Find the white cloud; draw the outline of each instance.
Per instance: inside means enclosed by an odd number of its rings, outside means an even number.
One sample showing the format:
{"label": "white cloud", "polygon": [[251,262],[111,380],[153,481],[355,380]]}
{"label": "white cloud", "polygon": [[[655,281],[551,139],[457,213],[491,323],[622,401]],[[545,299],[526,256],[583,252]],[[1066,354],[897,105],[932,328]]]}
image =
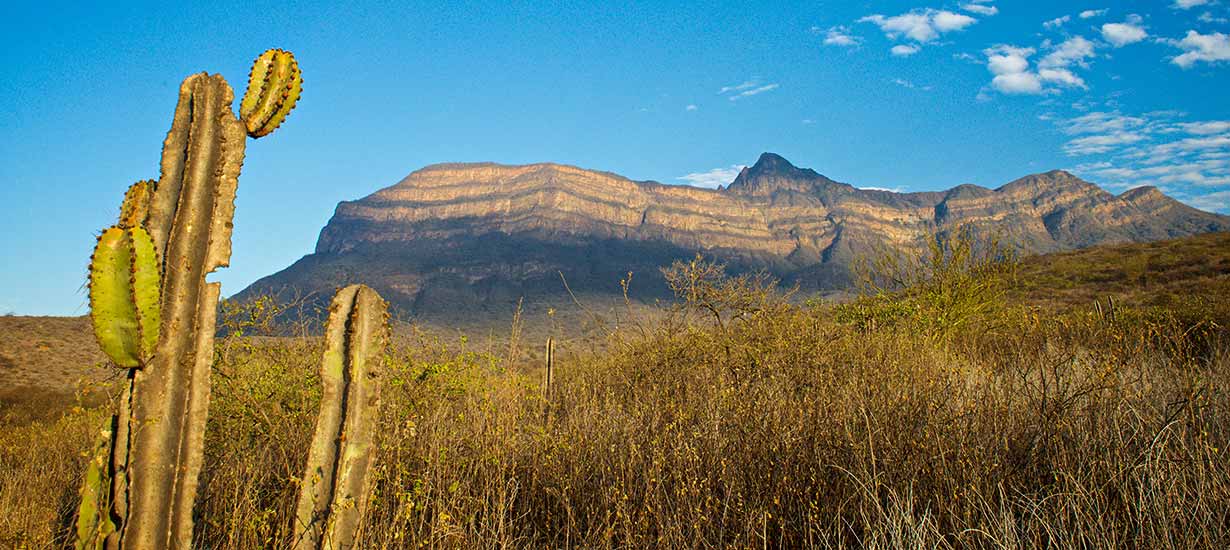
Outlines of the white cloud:
{"label": "white cloud", "polygon": [[943,33],[960,30],[977,22],[976,18],[965,15],[943,10],[933,14],[932,23],[939,33]]}
{"label": "white cloud", "polygon": [[745,166],[743,165],[732,165],[725,168],[717,168],[704,172],[693,173],[675,178],[691,186],[714,189],[714,188],[731,183]]}
{"label": "white cloud", "polygon": [[[978,21],[973,17],[951,11],[928,9],[916,10],[894,16],[875,14],[860,18],[858,22],[875,24],[891,40],[907,39],[916,43],[905,47],[901,45],[893,48],[893,54],[900,56],[912,55],[920,49],[920,45],[937,40],[943,34],[962,30]],[[981,5],[980,1],[970,5]]]}
{"label": "white cloud", "polygon": [[685,107],[685,111],[696,111],[698,110],[698,106],[694,104],[690,104]]}
{"label": "white cloud", "polygon": [[1107,13],[1109,9],[1101,9],[1099,10],[1085,10],[1079,13],[1079,17],[1082,19],[1087,19],[1101,16]]}
{"label": "white cloud", "polygon": [[1206,35],[1190,29],[1181,41],[1171,41],[1172,45],[1184,49],[1184,53],[1173,58],[1172,63],[1186,69],[1201,61],[1212,63],[1230,60],[1230,36],[1222,33],[1214,32]]}
{"label": "white cloud", "polygon": [[963,10],[985,16],[992,16],[998,13],[997,7],[990,5],[984,5],[988,2],[982,1],[974,2],[963,4],[960,6]]}
{"label": "white cloud", "polygon": [[992,81],[992,86],[999,91],[1008,94],[1039,94],[1043,92],[1043,87],[1038,75],[1030,72],[1023,72],[1019,73],[1012,73],[995,76]]}
{"label": "white cloud", "polygon": [[1123,23],[1110,23],[1102,25],[1101,29],[1102,37],[1116,47],[1121,47],[1144,40],[1148,35],[1144,28],[1139,25],[1139,17],[1131,18]]}
{"label": "white cloud", "polygon": [[825,32],[825,37],[823,44],[831,46],[851,47],[857,46],[861,43],[862,39],[852,34],[850,28],[845,26],[837,26],[829,28]]}
{"label": "white cloud", "polygon": [[1067,15],[1060,17],[1046,21],[1043,24],[1044,28],[1051,29],[1057,28],[1062,26],[1069,21],[1070,21],[1071,17]]}
{"label": "white cloud", "polygon": [[858,187],[858,189],[863,190],[878,191],[882,191],[894,193],[902,193],[905,189],[902,187],[889,188],[872,186],[868,186],[866,187]]}
{"label": "white cloud", "polygon": [[1084,65],[1084,58],[1093,55],[1093,44],[1079,36],[1064,42],[1039,62],[1037,71],[1030,71],[1029,58],[1035,53],[1036,49],[1002,45],[983,51],[987,56],[987,68],[994,76],[991,83],[992,88],[1006,94],[1026,94],[1033,95],[1058,91],[1054,88],[1047,89],[1048,84],[1060,87],[1087,89],[1086,81],[1066,67],[1073,64]]}
{"label": "white cloud", "polygon": [[1211,0],[1175,0],[1172,7],[1186,10],[1191,8],[1208,4]]}
{"label": "white cloud", "polygon": [[1049,82],[1058,84],[1066,87],[1086,89],[1088,88],[1084,80],[1077,76],[1068,69],[1039,69],[1038,74],[1039,78],[1044,82]]}
{"label": "white cloud", "polygon": [[890,51],[892,55],[900,57],[906,57],[914,54],[921,50],[920,46],[911,44],[894,45]]}
{"label": "white cloud", "polygon": [[991,85],[994,89],[1006,94],[1039,94],[1043,92],[1042,82],[1037,75],[1029,71],[1029,63],[1028,58],[1036,52],[1033,48],[1026,48],[1004,45],[1000,45],[983,51],[987,56],[987,68],[994,76]]}
{"label": "white cloud", "polygon": [[1044,68],[1066,68],[1074,64],[1081,67],[1088,67],[1086,59],[1093,57],[1095,47],[1092,42],[1079,35],[1068,39],[1058,45],[1049,54],[1039,61],[1038,66]]}

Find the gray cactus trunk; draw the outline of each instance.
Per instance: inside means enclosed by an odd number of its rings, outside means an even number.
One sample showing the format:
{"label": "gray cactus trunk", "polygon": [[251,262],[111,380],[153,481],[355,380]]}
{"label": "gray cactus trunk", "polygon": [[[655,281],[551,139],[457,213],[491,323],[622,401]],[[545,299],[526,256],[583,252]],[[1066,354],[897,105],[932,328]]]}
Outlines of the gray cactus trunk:
{"label": "gray cactus trunk", "polygon": [[338,291],[331,305],[321,366],[322,393],[320,409],[299,495],[294,532],[295,550],[348,549],[354,547],[359,523],[367,506],[375,450],[374,439],[379,410],[383,355],[388,342],[387,305],[374,290],[362,285],[351,285]]}
{"label": "gray cactus trunk", "polygon": [[121,518],[122,529],[108,546],[128,548],[191,548],[192,512],[203,455],[203,444],[209,400],[210,376],[220,283],[206,283],[205,275],[229,263],[234,200],[245,149],[245,130],[230,108],[234,92],[221,76],[202,73],[188,77],[181,86],[173,124],[164,144],[160,179],[152,202],[147,227],[164,262],[161,305],[162,327],[153,358],[142,368],[132,370],[117,422],[114,460],[113,513]]}

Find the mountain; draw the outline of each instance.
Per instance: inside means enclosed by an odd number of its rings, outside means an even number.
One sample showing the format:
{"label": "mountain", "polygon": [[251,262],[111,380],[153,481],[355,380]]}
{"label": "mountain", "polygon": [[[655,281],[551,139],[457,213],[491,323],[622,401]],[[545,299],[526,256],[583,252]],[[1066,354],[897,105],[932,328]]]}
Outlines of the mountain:
{"label": "mountain", "polygon": [[701,253],[726,261],[732,270],[764,270],[807,291],[837,290],[850,284],[850,262],[885,245],[905,249],[920,248],[930,236],[968,225],[979,231],[996,231],[1028,253],[1065,251],[1094,245],[1151,241],[1230,229],[1230,218],[1193,209],[1148,186],[1113,195],[1062,170],[1030,175],[993,189],[966,184],[941,192],[899,193],[858,188],[793,165],[777,154],[765,153],[728,186],[714,190],[633,180],[611,173],[549,163],[516,166],[482,163],[433,165],[414,172],[396,184],[358,200],[342,202],[320,234],[315,251],[284,270],[260,280],[236,296],[240,300],[263,294],[309,296],[309,302],[325,300],[335,287],[357,281],[373,286],[405,315],[453,321],[488,315],[508,316],[519,297],[538,305],[568,300],[560,274],[575,294],[620,296],[620,280],[634,271],[633,298],[647,301],[667,295],[657,267]]}

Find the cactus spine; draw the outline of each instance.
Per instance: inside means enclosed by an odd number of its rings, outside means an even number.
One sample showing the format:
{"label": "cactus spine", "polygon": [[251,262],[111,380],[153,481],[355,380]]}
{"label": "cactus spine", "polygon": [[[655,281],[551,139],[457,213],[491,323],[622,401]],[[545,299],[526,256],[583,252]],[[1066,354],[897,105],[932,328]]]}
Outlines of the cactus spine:
{"label": "cactus spine", "polygon": [[338,291],[332,302],[326,330],[326,342],[321,363],[322,395],[320,409],[299,495],[294,533],[296,550],[347,549],[354,547],[357,528],[366,506],[374,458],[374,439],[379,407],[383,354],[388,342],[388,306],[374,290],[362,285],[351,285]]}
{"label": "cactus spine", "polygon": [[206,275],[229,264],[235,195],[245,150],[246,129],[230,108],[235,94],[222,76],[198,73],[183,80],[171,127],[163,146],[159,181],[138,182],[126,192],[119,225],[105,231],[91,264],[91,311],[98,339],[117,365],[131,367],[114,424],[110,461],[110,514],[117,530],[107,537],[106,548],[191,548],[192,511],[203,454],[217,307],[221,284],[205,282]]}

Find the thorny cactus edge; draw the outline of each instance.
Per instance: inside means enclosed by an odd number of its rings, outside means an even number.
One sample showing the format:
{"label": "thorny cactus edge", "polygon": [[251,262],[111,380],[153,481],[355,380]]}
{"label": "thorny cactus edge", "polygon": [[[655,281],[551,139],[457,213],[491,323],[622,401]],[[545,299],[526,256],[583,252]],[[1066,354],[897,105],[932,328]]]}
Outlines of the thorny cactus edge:
{"label": "thorny cactus edge", "polygon": [[350,285],[338,291],[332,302],[326,330],[326,341],[321,363],[322,395],[320,409],[299,495],[294,530],[294,550],[311,550],[352,548],[355,543],[358,526],[366,507],[374,459],[376,423],[378,419],[383,357],[389,338],[387,303],[372,289],[363,285]]}
{"label": "thorny cactus edge", "polygon": [[[199,73],[187,77],[181,85],[171,128],[163,145],[160,180],[138,182],[127,191],[118,225],[103,232],[90,266],[91,315],[99,343],[117,365],[130,368],[109,442],[110,518],[117,529],[106,537],[106,548],[191,548],[192,511],[203,454],[203,440],[209,401],[210,375],[220,284],[205,282],[206,275],[229,264],[235,195],[245,150],[246,127],[232,112],[233,91],[222,76]],[[264,94],[272,84],[286,87],[271,100],[257,102],[257,112],[264,113],[259,135],[267,135],[280,124],[297,100],[301,86],[298,66],[289,52],[279,50],[274,63],[256,64],[270,74],[256,94]],[[83,509],[89,509],[86,497],[97,493],[83,489]],[[87,476],[83,488],[101,478]]]}

